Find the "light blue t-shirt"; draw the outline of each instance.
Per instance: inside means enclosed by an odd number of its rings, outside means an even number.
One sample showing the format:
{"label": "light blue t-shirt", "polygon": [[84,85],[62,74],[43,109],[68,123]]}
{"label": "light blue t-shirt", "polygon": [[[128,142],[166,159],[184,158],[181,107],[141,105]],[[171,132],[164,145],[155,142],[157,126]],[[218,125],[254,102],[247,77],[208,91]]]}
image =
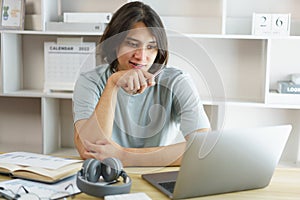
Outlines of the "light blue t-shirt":
{"label": "light blue t-shirt", "polygon": [[[178,69],[170,67],[166,67],[156,80],[156,85],[148,88],[141,94],[130,95],[120,88],[117,95],[117,100],[113,128],[112,139],[123,147],[146,147],[163,146],[182,141],[185,136],[198,129],[205,128],[209,128],[210,124],[197,91],[191,77],[186,73]],[[111,74],[108,65],[104,65],[98,67],[91,71],[82,73],[79,77],[76,83],[73,98],[73,106],[74,122],[81,119],[86,119],[91,116],[104,89],[108,78]]]}

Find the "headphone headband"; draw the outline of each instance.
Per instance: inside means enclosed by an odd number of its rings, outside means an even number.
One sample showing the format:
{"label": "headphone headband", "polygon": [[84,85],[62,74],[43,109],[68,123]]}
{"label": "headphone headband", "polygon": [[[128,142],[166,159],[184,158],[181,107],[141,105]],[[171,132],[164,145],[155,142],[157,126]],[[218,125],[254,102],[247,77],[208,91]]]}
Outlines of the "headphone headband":
{"label": "headphone headband", "polygon": [[[77,174],[76,183],[78,188],[83,192],[90,195],[99,197],[103,197],[107,195],[118,194],[122,194],[129,193],[131,188],[132,182],[131,178],[130,178],[122,168],[122,165],[119,165],[121,167],[117,169],[114,169],[115,165],[112,166],[110,163],[110,160],[106,159],[101,163],[99,160],[93,159],[87,159],[83,164],[82,168]],[[103,167],[107,166],[112,168],[111,172],[114,173],[118,173],[110,176],[114,177],[114,179],[109,181],[117,180],[120,176],[121,176],[123,180],[123,184],[114,185],[107,183],[109,184],[104,185],[99,182],[93,180],[99,180],[98,172],[100,169],[102,177],[103,175],[103,171]],[[115,161],[119,164],[121,163],[120,161],[114,158],[114,163]],[[95,164],[90,162],[94,162],[98,164]],[[99,168],[99,164],[102,168]],[[94,174],[97,177],[93,177]],[[105,166],[101,165],[104,164]],[[106,173],[104,176],[107,175]]]}

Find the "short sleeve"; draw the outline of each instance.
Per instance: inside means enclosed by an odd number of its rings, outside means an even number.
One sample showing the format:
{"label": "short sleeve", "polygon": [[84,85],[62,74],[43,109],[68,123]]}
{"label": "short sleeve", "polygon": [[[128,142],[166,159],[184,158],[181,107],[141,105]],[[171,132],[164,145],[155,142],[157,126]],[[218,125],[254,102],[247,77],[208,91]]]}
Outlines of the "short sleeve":
{"label": "short sleeve", "polygon": [[73,115],[74,123],[79,120],[82,119],[86,119],[90,117],[94,111],[95,108],[104,89],[107,79],[110,76],[109,72],[106,67],[101,66],[91,71],[80,74],[80,75],[76,82],[73,94]]}
{"label": "short sleeve", "polygon": [[201,100],[198,92],[192,79],[190,75],[186,73],[182,73],[177,79],[173,89],[175,97],[174,98],[174,109],[178,118],[180,125],[180,129],[182,132],[183,136],[187,136],[190,133],[196,130],[204,128],[210,128],[210,123],[205,111]]}

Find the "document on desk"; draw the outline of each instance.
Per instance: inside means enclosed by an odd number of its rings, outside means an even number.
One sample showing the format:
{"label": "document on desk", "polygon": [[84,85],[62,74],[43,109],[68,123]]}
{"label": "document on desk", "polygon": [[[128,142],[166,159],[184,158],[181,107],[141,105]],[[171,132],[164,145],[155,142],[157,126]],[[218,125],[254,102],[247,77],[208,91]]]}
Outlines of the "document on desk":
{"label": "document on desk", "polygon": [[8,174],[14,177],[36,180],[49,183],[53,183],[75,174],[81,169],[82,164],[82,160],[68,159],[46,155],[26,152],[12,152],[10,153],[0,154],[0,173]]}
{"label": "document on desk", "polygon": [[12,152],[10,153],[0,154],[0,163],[6,163],[20,165],[25,166],[38,167],[50,169],[54,170],[72,163],[80,162],[79,160],[69,159],[40,154],[25,152]]}
{"label": "document on desk", "polygon": [[16,194],[23,195],[25,194],[25,190],[19,189],[23,187],[28,191],[28,196],[32,195],[37,196],[41,199],[59,199],[64,197],[71,196],[77,194],[81,192],[78,188],[76,184],[76,177],[75,175],[62,181],[61,181],[54,184],[49,184],[38,182],[20,179],[14,179],[6,181],[0,182],[0,197],[2,196],[4,197],[13,199],[14,198]]}

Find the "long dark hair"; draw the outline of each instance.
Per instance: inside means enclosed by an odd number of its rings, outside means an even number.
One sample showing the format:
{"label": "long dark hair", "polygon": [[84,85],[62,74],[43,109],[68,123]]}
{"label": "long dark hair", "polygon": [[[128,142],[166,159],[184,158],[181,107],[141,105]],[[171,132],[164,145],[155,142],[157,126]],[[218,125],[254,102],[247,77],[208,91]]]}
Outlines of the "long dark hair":
{"label": "long dark hair", "polygon": [[110,68],[112,72],[116,72],[118,64],[117,55],[117,50],[120,45],[124,40],[126,36],[128,31],[132,28],[135,23],[139,22],[143,22],[156,39],[157,44],[158,48],[158,53],[155,59],[154,64],[167,64],[169,54],[168,50],[168,46],[166,33],[162,22],[158,14],[149,6],[141,2],[138,1],[125,4],[115,12],[110,22],[107,26],[100,40],[100,50],[102,59],[106,60],[110,64]]}

